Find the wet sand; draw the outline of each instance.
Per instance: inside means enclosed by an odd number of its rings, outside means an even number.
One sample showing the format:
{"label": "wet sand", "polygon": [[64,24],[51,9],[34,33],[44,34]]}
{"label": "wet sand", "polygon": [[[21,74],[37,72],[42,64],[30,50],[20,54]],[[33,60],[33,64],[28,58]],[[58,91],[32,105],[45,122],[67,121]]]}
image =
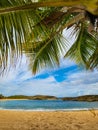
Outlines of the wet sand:
{"label": "wet sand", "polygon": [[50,112],[52,111],[47,112],[43,111],[18,111],[4,110],[0,110],[0,130],[98,130],[98,110],[80,111],[58,111]]}

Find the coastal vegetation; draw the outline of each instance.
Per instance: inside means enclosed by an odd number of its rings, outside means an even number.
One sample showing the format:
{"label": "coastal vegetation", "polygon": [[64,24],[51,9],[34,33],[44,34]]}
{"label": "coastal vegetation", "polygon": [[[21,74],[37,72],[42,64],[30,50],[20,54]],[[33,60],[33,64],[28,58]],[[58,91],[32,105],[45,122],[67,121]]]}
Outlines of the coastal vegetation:
{"label": "coastal vegetation", "polygon": [[[61,58],[69,58],[87,69],[93,69],[98,67],[98,11],[98,0],[53,0],[55,1],[49,0],[16,0],[0,0],[0,32],[1,30],[0,37],[0,72],[1,74],[5,72],[9,71],[10,67],[16,65],[16,62],[19,62],[19,58],[21,59],[23,53],[25,53],[28,58],[30,63],[29,67],[34,75],[42,69],[42,68],[59,66],[60,64]],[[68,34],[69,31],[69,36],[66,38],[63,32],[65,29]],[[74,41],[73,44],[69,42],[70,37],[74,37]]]}
{"label": "coastal vegetation", "polygon": [[85,101],[89,102],[98,101],[98,95],[82,95],[84,96],[72,97],[65,97],[61,99],[64,101]]}
{"label": "coastal vegetation", "polygon": [[55,96],[45,95],[37,95],[33,96],[19,95],[7,96],[3,96],[1,93],[0,99],[7,99],[5,100],[9,99],[7,100],[11,99],[11,100],[15,99],[19,100],[17,99],[21,99],[36,100],[56,100],[71,101],[84,101],[91,102],[98,101],[98,95],[86,95],[75,97],[62,97],[60,98]]}
{"label": "coastal vegetation", "polygon": [[1,93],[0,95],[0,99],[3,99],[4,97]]}
{"label": "coastal vegetation", "polygon": [[17,95],[7,96],[3,96],[2,93],[0,97],[2,97],[0,99],[23,99],[36,100],[57,100],[58,98],[54,96],[44,95],[39,95],[31,96],[21,95]]}
{"label": "coastal vegetation", "polygon": [[44,95],[37,95],[33,96],[30,96],[29,99],[34,100],[57,100],[58,98],[54,96]]}
{"label": "coastal vegetation", "polygon": [[36,100],[54,100],[58,99],[58,98],[54,96],[42,95],[29,96],[21,95],[12,95],[14,96],[5,97],[8,99],[23,99]]}

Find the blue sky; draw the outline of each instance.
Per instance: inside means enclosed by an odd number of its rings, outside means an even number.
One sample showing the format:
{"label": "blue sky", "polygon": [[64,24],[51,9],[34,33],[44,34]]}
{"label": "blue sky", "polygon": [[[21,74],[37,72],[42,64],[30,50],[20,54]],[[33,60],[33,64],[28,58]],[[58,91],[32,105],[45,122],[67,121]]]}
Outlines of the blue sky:
{"label": "blue sky", "polygon": [[[68,60],[62,60],[59,68],[51,69],[52,70],[45,69],[43,70],[38,74],[34,76],[28,68],[28,60],[24,55],[21,64],[21,66],[17,65],[16,68],[11,68],[8,74],[9,75],[5,75],[2,77],[0,77],[0,93],[7,96],[12,95],[39,95],[37,94],[46,95],[52,95],[60,97],[76,96],[94,94],[98,94],[98,72],[97,70],[91,71],[87,71],[80,68],[73,62],[67,59]],[[69,38],[70,34],[70,30],[66,32],[66,30],[64,30],[64,35],[68,40],[70,43],[69,49],[75,39],[75,37],[73,37]]]}
{"label": "blue sky", "polygon": [[12,95],[17,95],[21,94],[28,95],[34,95],[39,94],[48,95],[52,95],[60,97],[69,96],[78,96],[88,94],[98,94],[98,71],[96,71],[96,70],[92,72],[84,70],[83,70],[80,68],[74,63],[68,60],[68,59],[61,62],[61,64],[60,68],[53,69],[49,70],[44,70],[40,73],[34,76],[32,74],[30,70],[28,70],[28,64],[26,59],[24,55],[24,57],[22,61],[21,66],[16,68],[12,68],[7,76],[5,75],[4,77],[0,77],[0,93],[1,93],[7,96]]}

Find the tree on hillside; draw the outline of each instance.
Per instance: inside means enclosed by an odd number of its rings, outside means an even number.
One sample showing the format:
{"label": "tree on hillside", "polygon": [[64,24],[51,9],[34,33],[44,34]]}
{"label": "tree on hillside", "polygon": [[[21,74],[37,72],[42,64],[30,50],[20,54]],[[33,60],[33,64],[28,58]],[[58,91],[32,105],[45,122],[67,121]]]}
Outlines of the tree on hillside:
{"label": "tree on hillside", "polygon": [[[74,60],[77,64],[82,65],[86,68],[88,69],[92,69],[98,67],[98,1],[96,0],[77,0],[79,1],[75,0],[74,1],[70,0],[37,0],[39,1],[31,0],[1,0],[0,3],[0,64],[1,72],[3,72],[9,65],[15,64],[15,60],[19,58],[22,54],[23,53],[30,53],[32,57],[31,66],[32,70],[34,74],[42,68],[44,67],[51,66],[59,65],[60,63],[60,59],[63,55],[64,58],[68,57],[72,60]],[[71,46],[70,43],[63,34],[64,29],[69,30],[70,34],[69,38],[71,37],[75,37],[74,43]]]}
{"label": "tree on hillside", "polygon": [[1,93],[0,95],[0,99],[3,99],[4,97]]}

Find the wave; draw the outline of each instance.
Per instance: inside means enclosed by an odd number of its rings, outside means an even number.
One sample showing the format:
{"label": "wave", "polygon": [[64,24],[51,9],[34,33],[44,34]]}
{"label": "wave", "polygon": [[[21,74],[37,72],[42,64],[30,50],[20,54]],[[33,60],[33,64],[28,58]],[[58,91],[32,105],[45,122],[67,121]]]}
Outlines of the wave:
{"label": "wave", "polygon": [[72,109],[74,108],[70,109],[47,109],[43,108],[31,109],[16,109],[18,108],[14,109],[8,109],[0,107],[0,110],[4,110],[17,111],[79,111],[88,110],[95,109],[93,110],[98,110],[98,108],[78,108]]}

